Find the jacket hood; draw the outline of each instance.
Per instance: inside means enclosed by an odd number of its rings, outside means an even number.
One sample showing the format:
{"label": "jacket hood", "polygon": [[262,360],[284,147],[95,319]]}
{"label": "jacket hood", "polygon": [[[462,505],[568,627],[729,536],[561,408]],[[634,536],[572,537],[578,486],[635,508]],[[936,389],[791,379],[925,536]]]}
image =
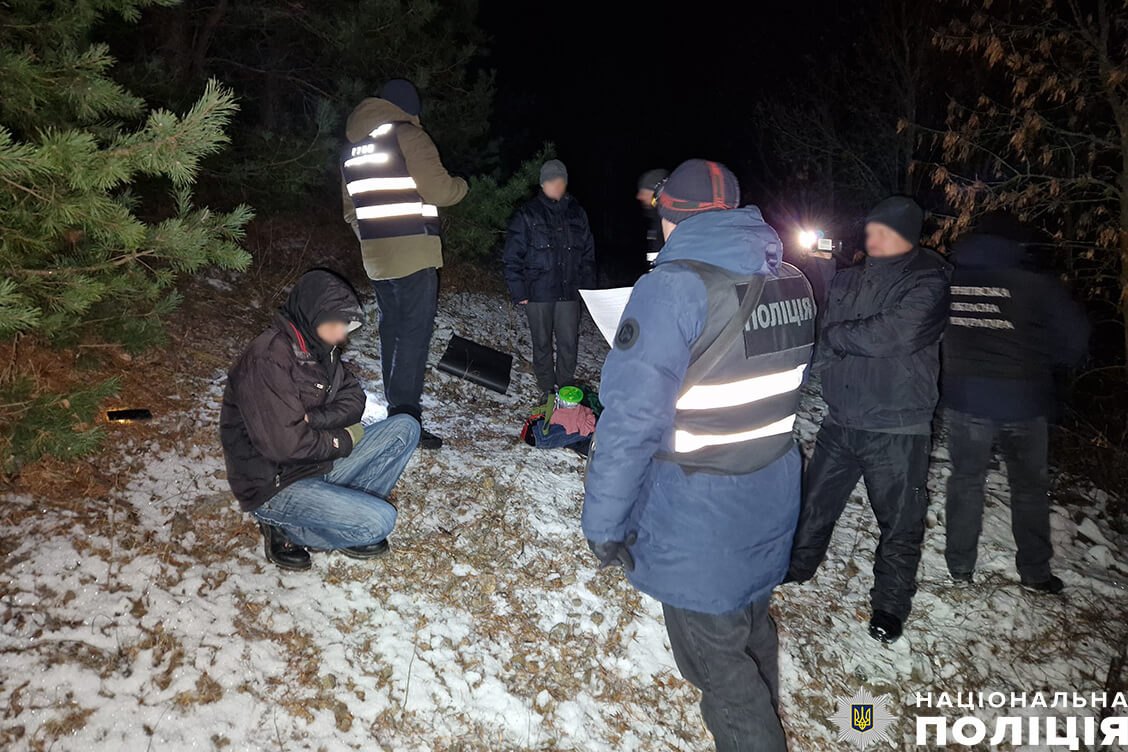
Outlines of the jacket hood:
{"label": "jacket hood", "polygon": [[294,336],[302,350],[321,360],[333,349],[317,336],[317,327],[324,322],[339,321],[346,323],[350,332],[360,327],[365,321],[364,311],[357,295],[350,284],[341,277],[327,270],[315,270],[305,273],[291,291],[286,303],[279,309],[279,315],[285,321],[284,331]]}
{"label": "jacket hood", "polygon": [[420,127],[419,116],[411,115],[389,101],[375,97],[370,97],[363,100],[356,106],[347,119],[346,128],[346,137],[350,143],[359,142],[368,136],[370,132],[379,126],[387,123],[406,122]]}
{"label": "jacket hood", "polygon": [[774,273],[779,267],[782,260],[782,243],[776,231],[765,222],[758,207],[748,206],[738,209],[711,211],[688,218],[679,223],[655,261],[656,265],[678,260],[694,260],[716,265],[736,274],[749,275],[763,273]]}
{"label": "jacket hood", "polygon": [[1027,258],[1026,248],[1018,241],[997,235],[981,234],[971,234],[954,245],[951,256],[952,263],[957,267],[988,268],[1014,268],[1022,266]]}

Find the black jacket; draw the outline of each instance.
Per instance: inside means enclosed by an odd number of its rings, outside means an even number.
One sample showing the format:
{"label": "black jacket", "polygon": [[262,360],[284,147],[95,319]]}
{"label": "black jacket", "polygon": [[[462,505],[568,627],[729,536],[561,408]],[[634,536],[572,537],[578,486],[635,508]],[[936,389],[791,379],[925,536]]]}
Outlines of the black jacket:
{"label": "black jacket", "polygon": [[1084,312],[1057,279],[1025,266],[1026,250],[1016,241],[994,235],[972,234],[953,248],[952,302],[949,326],[943,346],[943,404],[959,411],[1003,421],[1026,420],[1055,413],[1054,369],[1078,365],[1087,355],[1090,327]]}
{"label": "black jacket", "polygon": [[273,326],[255,339],[230,370],[222,404],[220,433],[225,455],[229,483],[243,510],[253,511],[286,486],[299,479],[328,473],[335,459],[349,455],[354,445],[345,427],[359,422],[365,408],[365,395],[357,379],[339,362],[339,348],[327,346],[316,334],[317,325],[330,320],[346,321],[353,328],[363,322],[363,311],[354,291],[345,281],[329,272],[315,271],[304,275],[276,316]]}
{"label": "black jacket", "polygon": [[578,300],[578,289],[594,287],[596,280],[594,242],[586,213],[569,193],[557,202],[541,193],[516,211],[509,224],[503,259],[505,276],[513,301],[549,302]]}
{"label": "black jacket", "polygon": [[951,267],[939,254],[917,247],[904,256],[889,259],[867,258],[862,264],[839,271],[831,283],[821,322],[821,338],[816,369],[822,372],[823,394],[829,408],[829,420],[845,427],[863,429],[896,429],[930,423],[938,400],[939,343],[947,321]]}

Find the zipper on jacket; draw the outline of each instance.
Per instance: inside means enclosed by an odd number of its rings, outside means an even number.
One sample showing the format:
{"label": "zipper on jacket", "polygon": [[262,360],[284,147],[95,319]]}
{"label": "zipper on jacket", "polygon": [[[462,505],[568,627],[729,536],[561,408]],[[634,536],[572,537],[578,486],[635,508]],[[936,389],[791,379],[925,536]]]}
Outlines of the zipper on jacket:
{"label": "zipper on jacket", "polygon": [[280,472],[275,474],[274,479],[274,484],[276,488],[280,487],[281,481],[281,474]]}

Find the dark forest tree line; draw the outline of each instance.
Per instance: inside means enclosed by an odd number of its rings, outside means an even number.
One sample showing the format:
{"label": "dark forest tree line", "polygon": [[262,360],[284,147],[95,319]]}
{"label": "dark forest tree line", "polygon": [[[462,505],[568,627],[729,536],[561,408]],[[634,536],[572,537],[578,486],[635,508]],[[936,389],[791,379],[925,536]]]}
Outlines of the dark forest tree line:
{"label": "dark forest tree line", "polygon": [[938,3],[880,0],[865,33],[850,50],[812,62],[813,78],[795,97],[760,107],[757,123],[766,133],[767,169],[778,176],[786,204],[778,209],[794,216],[826,218],[851,232],[867,207],[891,192],[915,195],[933,214],[931,242],[942,249],[972,226],[979,215],[1006,209],[1038,230],[1046,261],[1091,303],[1098,318],[1117,320],[1122,343],[1128,340],[1128,78],[1128,4],[1121,0],[1050,0],[1034,3],[1017,0],[953,0]]}

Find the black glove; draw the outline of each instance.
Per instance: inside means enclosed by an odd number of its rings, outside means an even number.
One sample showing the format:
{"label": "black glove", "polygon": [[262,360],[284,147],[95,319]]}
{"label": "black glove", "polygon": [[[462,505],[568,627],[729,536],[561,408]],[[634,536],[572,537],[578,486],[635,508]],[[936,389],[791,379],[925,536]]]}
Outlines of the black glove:
{"label": "black glove", "polygon": [[637,535],[633,532],[628,535],[624,541],[614,541],[597,543],[589,539],[587,542],[590,549],[600,562],[599,570],[620,565],[627,571],[634,571],[634,561],[628,549],[637,541]]}

